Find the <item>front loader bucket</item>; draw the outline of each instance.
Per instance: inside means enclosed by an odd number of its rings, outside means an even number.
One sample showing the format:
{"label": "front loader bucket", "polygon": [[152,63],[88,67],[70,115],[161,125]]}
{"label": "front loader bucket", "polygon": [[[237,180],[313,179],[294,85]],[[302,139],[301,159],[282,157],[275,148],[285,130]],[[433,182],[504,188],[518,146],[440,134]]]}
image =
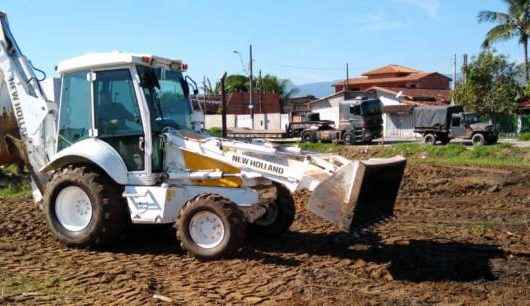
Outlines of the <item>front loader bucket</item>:
{"label": "front loader bucket", "polygon": [[388,159],[375,159],[364,161],[354,161],[344,166],[333,175],[318,185],[312,193],[307,205],[308,209],[317,215],[340,226],[342,230],[350,232],[356,229],[371,225],[382,219],[393,216],[395,203],[406,165],[406,160],[401,156]]}

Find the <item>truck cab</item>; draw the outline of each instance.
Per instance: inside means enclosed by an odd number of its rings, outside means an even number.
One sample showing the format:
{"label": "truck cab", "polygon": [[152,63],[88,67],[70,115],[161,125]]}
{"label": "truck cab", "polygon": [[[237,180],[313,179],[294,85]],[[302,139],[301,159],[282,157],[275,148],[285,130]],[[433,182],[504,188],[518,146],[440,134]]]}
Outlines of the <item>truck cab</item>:
{"label": "truck cab", "polygon": [[[359,97],[352,100],[347,100],[343,101],[338,104],[338,117],[339,115],[338,125],[323,121],[313,121],[310,127],[301,132],[302,142],[315,142],[319,141],[349,144],[358,144],[369,143],[375,139],[382,137],[383,126],[382,111],[382,105],[379,99],[370,99],[366,97]],[[318,120],[319,113],[314,113],[311,118]]]}
{"label": "truck cab", "polygon": [[491,121],[492,120],[483,120],[479,114],[471,112],[464,112],[460,113],[454,114],[452,116],[450,132],[450,138],[459,138],[472,141],[474,145],[478,145],[493,144],[497,142],[498,138],[498,133]]}
{"label": "truck cab", "polygon": [[379,99],[357,98],[353,104],[340,105],[345,109],[340,112],[341,119],[339,129],[344,131],[343,139],[346,144],[363,143],[368,143],[375,139],[382,137],[383,126],[382,111],[382,105]]}

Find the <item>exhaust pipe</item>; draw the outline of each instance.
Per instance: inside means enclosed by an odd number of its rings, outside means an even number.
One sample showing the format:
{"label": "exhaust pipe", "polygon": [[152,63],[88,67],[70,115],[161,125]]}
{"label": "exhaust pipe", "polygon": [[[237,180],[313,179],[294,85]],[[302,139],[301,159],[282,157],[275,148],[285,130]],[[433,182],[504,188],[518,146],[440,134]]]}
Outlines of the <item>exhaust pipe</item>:
{"label": "exhaust pipe", "polygon": [[394,207],[406,166],[406,159],[400,156],[388,159],[373,159],[365,161],[354,161],[344,166],[316,187],[312,193],[306,207],[318,216],[339,226],[343,231],[352,232],[360,228],[367,227],[394,215]]}

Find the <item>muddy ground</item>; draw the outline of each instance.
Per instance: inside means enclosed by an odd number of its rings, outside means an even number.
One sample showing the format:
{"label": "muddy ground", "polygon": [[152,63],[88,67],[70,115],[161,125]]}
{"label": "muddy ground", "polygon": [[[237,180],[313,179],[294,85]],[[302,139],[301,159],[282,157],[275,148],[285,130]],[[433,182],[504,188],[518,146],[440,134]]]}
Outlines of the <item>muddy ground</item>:
{"label": "muddy ground", "polygon": [[302,193],[297,195],[299,213],[291,232],[279,239],[251,239],[238,258],[204,263],[189,257],[180,249],[173,237],[142,229],[133,237],[110,250],[98,251],[68,249],[55,242],[48,232],[39,211],[28,201],[0,201],[0,304],[172,304],[204,305],[209,304],[264,304],[303,305],[307,304],[414,305],[434,304],[469,305],[530,305],[530,173],[524,170],[439,167],[418,164],[409,166],[397,205],[396,219],[377,227],[359,239],[338,233],[335,227],[319,220],[302,208],[307,195]]}

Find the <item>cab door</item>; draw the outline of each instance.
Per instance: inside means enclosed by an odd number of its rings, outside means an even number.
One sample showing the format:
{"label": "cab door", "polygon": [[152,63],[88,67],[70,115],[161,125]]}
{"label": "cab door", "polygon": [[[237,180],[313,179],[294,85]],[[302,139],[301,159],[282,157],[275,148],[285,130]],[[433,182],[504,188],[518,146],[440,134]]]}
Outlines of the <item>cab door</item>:
{"label": "cab door", "polygon": [[142,172],[146,170],[144,147],[145,143],[145,136],[140,109],[136,95],[134,85],[129,68],[102,71],[96,71],[93,83],[94,117],[98,138],[108,143],[119,153],[130,172]]}
{"label": "cab door", "polygon": [[450,129],[451,135],[454,138],[463,137],[465,134],[465,128],[462,116],[459,114],[453,114],[451,120],[451,125]]}

